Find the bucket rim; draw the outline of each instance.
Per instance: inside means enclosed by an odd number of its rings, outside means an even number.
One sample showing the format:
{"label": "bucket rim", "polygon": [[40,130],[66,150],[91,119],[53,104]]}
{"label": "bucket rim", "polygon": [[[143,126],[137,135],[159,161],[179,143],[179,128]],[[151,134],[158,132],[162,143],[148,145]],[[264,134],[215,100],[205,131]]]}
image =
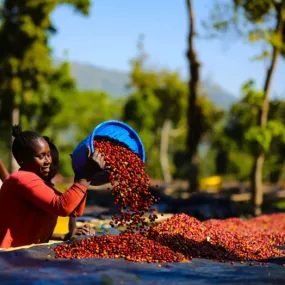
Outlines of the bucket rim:
{"label": "bucket rim", "polygon": [[93,139],[95,137],[96,133],[97,130],[103,126],[106,125],[114,123],[122,126],[132,133],[136,138],[136,139],[139,143],[141,147],[142,153],[136,153],[139,155],[143,162],[145,162],[146,158],[145,152],[144,145],[141,139],[137,133],[132,127],[125,123],[121,121],[117,120],[107,120],[109,121],[105,121],[97,125],[93,130],[90,136],[90,139],[89,144],[91,148],[92,153],[94,152],[94,148]]}

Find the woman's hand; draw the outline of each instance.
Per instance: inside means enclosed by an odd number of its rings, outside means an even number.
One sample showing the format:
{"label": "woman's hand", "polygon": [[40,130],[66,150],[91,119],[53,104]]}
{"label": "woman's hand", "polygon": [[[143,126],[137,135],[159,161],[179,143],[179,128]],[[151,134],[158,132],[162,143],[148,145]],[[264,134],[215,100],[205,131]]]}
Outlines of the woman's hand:
{"label": "woman's hand", "polygon": [[[92,154],[90,160],[89,158],[90,163],[90,167],[89,165],[86,166],[89,167],[94,171],[94,174],[98,172],[99,172],[104,169],[105,165],[104,157],[103,157],[101,153],[95,150],[96,151]],[[86,163],[88,164],[88,162]]]}
{"label": "woman's hand", "polygon": [[88,174],[92,173],[92,176],[99,172],[103,170],[105,166],[105,161],[103,156],[99,151],[95,150],[95,152],[89,156],[84,168],[84,172],[85,170]]}
{"label": "woman's hand", "polygon": [[89,185],[91,181],[93,176],[98,173],[104,170],[105,164],[104,158],[102,154],[96,150],[95,151],[95,152],[89,156],[87,161],[84,167],[81,177],[75,177],[75,181],[79,181],[82,185],[83,182],[85,186],[86,183],[87,187]]}
{"label": "woman's hand", "polygon": [[96,151],[88,158],[84,168],[84,172],[90,179],[96,174],[104,169],[105,165],[105,163],[104,158],[100,152]]}
{"label": "woman's hand", "polygon": [[75,237],[75,236],[88,235],[95,235],[96,232],[90,225],[86,224],[81,227],[76,228],[72,231],[66,234],[63,240],[66,241],[71,239]]}
{"label": "woman's hand", "polygon": [[81,227],[78,227],[75,232],[74,235],[95,235],[96,232],[95,231],[90,225],[86,224]]}

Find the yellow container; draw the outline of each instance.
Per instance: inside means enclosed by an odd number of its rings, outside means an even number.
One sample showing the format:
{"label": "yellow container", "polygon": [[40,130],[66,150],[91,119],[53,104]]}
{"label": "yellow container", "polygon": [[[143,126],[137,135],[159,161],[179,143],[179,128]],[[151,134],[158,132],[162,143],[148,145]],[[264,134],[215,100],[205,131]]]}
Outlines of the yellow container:
{"label": "yellow container", "polygon": [[202,190],[213,189],[213,188],[219,191],[220,189],[221,191],[222,183],[222,178],[219,176],[212,176],[210,177],[204,178],[200,180],[200,189]]}
{"label": "yellow container", "polygon": [[57,223],[53,233],[56,234],[67,234],[68,232],[69,217],[58,217]]}
{"label": "yellow container", "polygon": [[[58,217],[57,223],[53,233],[56,234],[67,234],[69,232],[68,227],[69,221],[69,217]],[[63,184],[59,184],[56,189],[60,192],[63,193],[66,191],[67,187],[67,185]]]}

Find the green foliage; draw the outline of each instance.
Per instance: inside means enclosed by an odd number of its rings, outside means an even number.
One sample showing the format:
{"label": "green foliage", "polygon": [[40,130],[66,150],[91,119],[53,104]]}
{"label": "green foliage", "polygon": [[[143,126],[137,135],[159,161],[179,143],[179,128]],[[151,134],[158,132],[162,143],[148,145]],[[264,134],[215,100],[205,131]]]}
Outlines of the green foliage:
{"label": "green foliage", "polygon": [[264,177],[270,180],[276,180],[282,169],[285,153],[284,135],[285,131],[285,100],[277,100],[270,102],[269,120],[265,129],[258,126],[258,117],[261,107],[263,93],[254,88],[255,85],[253,81],[248,81],[242,89],[244,95],[240,102],[233,105],[229,113],[226,123],[224,133],[218,134],[217,142],[228,152],[229,159],[228,172],[235,174],[242,180],[249,179],[251,174],[250,167],[252,164],[252,157],[257,155],[262,152],[266,152],[266,160],[264,172]]}
{"label": "green foliage", "polygon": [[[66,4],[71,5],[73,6],[75,11],[78,12],[82,13],[84,15],[88,15],[89,13],[89,9],[91,2],[90,0],[57,0],[58,4]],[[55,0],[54,2],[56,2]]]}
{"label": "green foliage", "polygon": [[227,170],[228,174],[232,174],[233,175],[240,181],[248,181],[250,177],[251,171],[253,164],[253,159],[252,155],[243,151],[239,149],[232,149],[230,150],[229,151],[228,164],[228,168]]}
{"label": "green foliage", "polygon": [[[278,16],[278,11],[281,5],[280,1],[270,0],[263,1],[263,0],[248,0],[244,1],[237,1],[239,2],[237,6],[243,11],[245,16],[250,23],[254,24],[253,27],[248,34],[248,38],[250,42],[258,42],[260,41],[268,45],[260,56],[256,57],[257,60],[263,60],[269,57],[272,54],[268,51],[268,47],[275,47],[279,48],[284,56],[285,48],[285,26],[283,29],[282,34],[274,32],[273,27],[275,23]],[[284,10],[280,12],[284,14]],[[283,15],[283,22],[285,18]]]}
{"label": "green foliage", "polygon": [[150,90],[144,90],[146,91],[142,94],[139,92],[134,93],[129,97],[124,109],[124,120],[128,121],[131,125],[141,132],[145,129],[151,131],[155,130],[156,123],[154,119],[160,107],[160,102],[153,92]]}
{"label": "green foliage", "polygon": [[284,150],[285,148],[285,136],[284,138],[285,132],[284,133],[285,123],[285,101],[283,100],[273,100],[271,103],[269,116],[269,120],[268,124],[271,129],[276,128],[276,131],[274,131],[276,137],[280,139],[280,143],[284,145]]}
{"label": "green foliage", "polygon": [[254,107],[255,109],[256,110],[261,108],[262,106],[263,101],[264,97],[264,92],[255,89],[255,82],[254,80],[250,80],[244,84],[242,88],[242,92],[244,95],[242,102],[243,102],[251,107]]}
{"label": "green foliage", "polygon": [[[260,153],[266,153],[270,150],[273,139],[275,138],[280,140],[280,142],[285,143],[284,136],[285,138],[285,127],[280,117],[279,120],[269,120],[265,128],[256,125],[249,128],[245,133],[245,139],[249,145],[250,150],[253,155],[257,155]],[[254,95],[260,92],[249,92],[253,94],[253,100],[247,100],[247,103],[252,106],[256,106],[256,101]],[[247,94],[245,98],[249,95]]]}
{"label": "green foliage", "polygon": [[274,27],[280,6],[280,1],[272,0],[228,0],[226,1],[217,1],[217,4],[210,14],[209,24],[205,25],[212,35],[217,36],[229,31],[238,31],[238,35],[243,35],[251,43],[261,43],[263,50],[260,54],[253,58],[256,60],[266,60],[271,54],[270,49],[274,46],[280,48],[284,54],[285,30],[284,28],[282,35],[274,33]]}
{"label": "green foliage", "polygon": [[202,25],[209,35],[210,37],[214,37],[218,36],[219,33],[226,33],[232,25],[232,24],[236,22],[236,16],[234,3],[230,0],[231,1],[222,1],[224,2],[219,1],[215,1],[215,4],[213,9],[210,13],[210,15],[209,19],[202,21]]}
{"label": "green foliage", "polygon": [[52,116],[59,112],[61,107],[60,97],[62,92],[69,92],[74,89],[74,83],[69,74],[69,66],[65,63],[57,68],[53,68],[50,56],[51,50],[48,44],[49,36],[56,32],[50,20],[50,15],[57,5],[62,4],[67,4],[72,6],[80,13],[87,14],[89,9],[90,1],[86,0],[55,1],[45,0],[40,1],[30,0],[23,1],[19,0],[5,0],[3,3],[3,9],[0,10],[1,15],[0,38],[0,116],[1,120],[0,131],[9,137],[10,129],[10,115],[12,110],[16,107],[20,107],[20,122],[25,127],[42,132],[51,121]]}
{"label": "green foliage", "polygon": [[284,141],[285,129],[285,128],[284,124],[280,121],[274,120],[269,120],[267,124],[267,128],[271,133],[273,137],[280,137],[281,140]]}
{"label": "green foliage", "polygon": [[[202,137],[205,135],[211,135],[212,132],[215,132],[217,127],[219,127],[220,123],[224,116],[224,111],[216,107],[213,103],[209,101],[208,97],[204,94],[200,94],[198,98],[197,99],[197,103],[196,105],[198,110],[200,110],[201,114],[201,118],[199,123],[200,125],[200,131],[202,135]],[[215,122],[214,124],[212,123]]]}
{"label": "green foliage", "polygon": [[254,151],[254,155],[260,151],[269,147],[271,141],[271,137],[270,132],[262,130],[258,127],[258,118],[261,108],[263,100],[263,92],[259,91],[255,89],[255,82],[252,80],[247,81],[242,88],[243,96],[240,102],[233,105],[230,111],[228,120],[225,127],[225,135],[231,139],[244,151]]}
{"label": "green foliage", "polygon": [[254,61],[258,61],[265,60],[269,58],[270,58],[271,54],[268,50],[263,50],[262,53],[256,56],[252,57],[252,59],[250,60]]}
{"label": "green foliage", "polygon": [[[277,153],[279,152],[272,151],[266,155],[266,163],[264,169],[264,178],[268,181],[273,182],[271,183],[276,183],[282,179],[281,175],[284,168],[284,149],[283,152],[283,156],[281,152]],[[281,154],[282,156],[279,155]]]}
{"label": "green foliage", "polygon": [[[261,114],[266,115],[266,113],[262,113],[264,103],[268,103],[269,94],[270,84],[265,84],[270,83],[275,67],[276,60],[280,52],[284,57],[285,53],[285,27],[284,22],[285,20],[284,1],[268,0],[227,0],[225,1],[216,1],[217,4],[210,14],[210,18],[206,27],[211,36],[224,36],[226,32],[231,32],[231,37],[235,31],[238,36],[242,36],[252,44],[260,44],[262,49],[261,53],[255,56],[253,60],[271,60],[271,68],[268,68],[264,85],[264,90],[256,90],[254,85],[254,80],[250,80],[242,87],[243,97],[241,101],[233,105],[226,119],[224,130],[219,130],[213,138],[213,145],[224,157],[228,157],[228,172],[235,174],[242,180],[251,178],[251,168],[253,165],[253,157],[266,152],[265,157],[264,174],[267,179],[276,182],[283,166],[284,162],[284,120],[285,116],[284,103],[282,100],[270,102],[268,118],[266,126],[259,127],[261,124]],[[279,15],[282,15],[281,20]]]}
{"label": "green foliage", "polygon": [[36,130],[41,133],[48,127],[52,120],[55,115],[61,111],[61,109],[65,103],[62,99],[65,95],[74,92],[75,88],[75,84],[74,80],[70,76],[70,67],[68,63],[64,63],[60,66],[54,70],[48,84],[42,94],[36,93],[40,96],[32,96],[29,104],[21,104],[20,108],[21,120],[22,126],[27,129],[32,129]]}
{"label": "green foliage", "polygon": [[276,1],[274,0],[234,0],[236,7],[237,8],[241,8],[244,10],[246,18],[250,21],[253,22],[257,23],[261,23],[267,20],[275,5],[276,5]]}
{"label": "green foliage", "polygon": [[271,144],[272,138],[272,134],[270,130],[262,128],[259,126],[252,126],[245,134],[245,138],[247,141],[249,145],[252,154],[257,155],[261,153],[266,152],[269,150]]}
{"label": "green foliage", "polygon": [[271,102],[268,126],[271,128],[274,135],[271,145],[270,150],[266,155],[265,173],[265,177],[269,180],[275,183],[278,179],[282,179],[282,172],[284,173],[285,167],[284,169],[285,146],[284,134],[285,122],[285,100],[275,100]]}

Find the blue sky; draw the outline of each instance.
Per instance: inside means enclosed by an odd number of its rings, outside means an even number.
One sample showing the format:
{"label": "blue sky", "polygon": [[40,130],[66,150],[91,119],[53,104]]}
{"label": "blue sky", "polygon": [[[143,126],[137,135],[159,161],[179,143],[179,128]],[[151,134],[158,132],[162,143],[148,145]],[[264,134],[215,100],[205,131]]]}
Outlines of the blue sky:
{"label": "blue sky", "polygon": [[[139,35],[145,34],[145,48],[150,57],[150,61],[153,66],[164,67],[172,69],[178,69],[185,78],[188,74],[185,54],[187,46],[188,24],[185,0],[93,0],[90,14],[87,18],[75,13],[73,9],[67,6],[58,7],[51,17],[59,33],[51,38],[54,56],[63,58],[64,50],[68,50],[68,60],[77,61],[111,69],[129,71],[130,67],[129,60],[135,56],[137,51],[136,46]],[[210,40],[202,39],[196,40],[196,46],[202,66],[202,78],[213,81],[235,95],[239,95],[242,84],[250,78],[255,79],[257,83],[257,87],[261,88],[264,80],[265,70],[267,66],[265,62],[253,62],[248,60],[260,52],[260,46],[253,46],[236,37],[226,37],[222,40]],[[272,96],[280,96],[285,99],[285,61],[281,59],[274,77],[272,88]],[[199,27],[202,19],[207,19],[214,0],[193,0],[197,23]],[[203,31],[201,26],[198,31]]]}

